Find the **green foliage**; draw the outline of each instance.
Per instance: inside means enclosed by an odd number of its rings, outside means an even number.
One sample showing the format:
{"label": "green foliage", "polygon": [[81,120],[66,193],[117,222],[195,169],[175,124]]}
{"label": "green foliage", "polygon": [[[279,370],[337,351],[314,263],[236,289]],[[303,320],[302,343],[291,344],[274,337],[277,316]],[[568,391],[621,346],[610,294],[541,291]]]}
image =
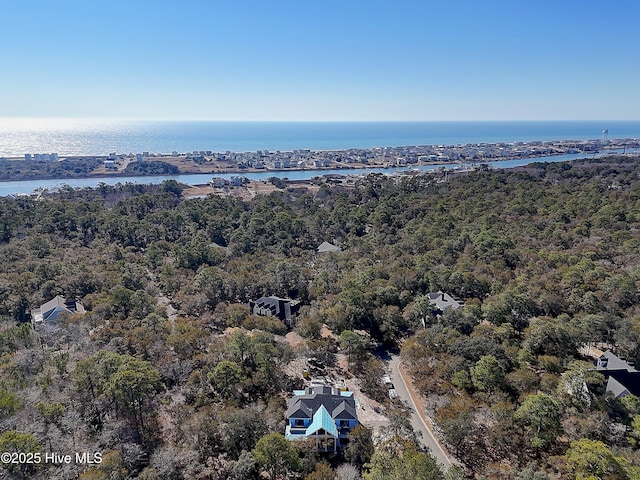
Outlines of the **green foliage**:
{"label": "green foliage", "polygon": [[226,425],[224,429],[224,436],[223,447],[229,453],[232,458],[240,458],[243,452],[248,452],[252,450],[259,439],[267,433],[267,425],[265,420],[259,411],[253,408],[246,408],[232,411],[229,415],[225,415]]}
{"label": "green foliage", "polygon": [[0,387],[0,421],[16,413],[20,408],[20,402],[15,394],[11,392],[7,391]]}
{"label": "green foliage", "polygon": [[35,407],[37,411],[41,414],[46,424],[59,424],[62,417],[65,412],[65,406],[58,402],[50,403],[42,402],[38,402]]}
{"label": "green foliage", "polygon": [[79,394],[85,414],[90,422],[101,428],[104,415],[108,409],[113,409],[121,415],[133,422],[140,435],[144,433],[145,419],[149,414],[148,409],[150,401],[153,397],[162,387],[160,374],[150,363],[128,355],[123,355],[103,350],[90,357],[78,363],[73,373],[74,387]]}
{"label": "green foliage", "polygon": [[[449,446],[478,478],[544,478],[542,470],[558,470],[563,439],[595,438],[604,441],[622,465],[637,463],[638,432],[621,433],[608,425],[636,427],[638,408],[629,396],[619,402],[605,401],[602,377],[585,364],[575,364],[581,344],[611,344],[619,356],[640,364],[640,318],[636,313],[640,280],[640,211],[637,160],[610,158],[450,177],[444,184],[428,176],[402,179],[373,175],[347,189],[337,186],[312,192],[282,190],[247,201],[232,197],[181,198],[181,186],[171,181],[156,186],[128,184],[46,194],[40,198],[0,198],[0,255],[4,271],[0,283],[0,410],[8,429],[18,429],[28,410],[16,410],[16,405],[40,405],[32,412],[47,443],[121,449],[122,454],[111,470],[87,469],[86,477],[136,475],[145,465],[135,448],[142,448],[153,458],[144,475],[207,476],[234,474],[238,478],[257,476],[257,463],[249,452],[268,431],[282,431],[283,398],[300,385],[283,372],[292,355],[314,356],[328,366],[335,365],[336,344],[349,356],[364,393],[374,397],[380,394],[380,365],[368,351],[374,343],[401,344],[416,385],[435,407],[437,424]],[[290,347],[266,332],[285,334],[283,323],[250,315],[244,303],[271,294],[301,299],[303,323],[296,328],[309,338],[305,346]],[[84,302],[88,315],[58,322],[55,332],[31,330],[29,311],[58,294]],[[464,299],[466,307],[433,317],[427,294],[440,289]],[[540,392],[553,397],[565,411],[527,405]],[[316,257],[314,250],[324,240],[340,242],[343,252]],[[61,426],[75,417],[85,421],[70,438],[60,438]],[[180,316],[168,318],[155,297],[163,291]],[[355,463],[374,456],[365,437],[361,453],[346,452]],[[183,461],[161,464],[173,450],[167,443],[179,444]],[[392,430],[410,439],[410,429],[392,417]],[[319,338],[323,322],[342,338]],[[220,336],[226,326],[243,327],[253,331]],[[307,451],[303,473],[309,473],[317,459]],[[525,466],[531,454],[540,458],[535,468]],[[161,374],[169,393],[159,399]]]}
{"label": "green foliage", "polygon": [[374,452],[374,447],[371,429],[359,424],[354,429],[349,432],[347,445],[344,451],[344,456],[346,460],[355,465],[362,465],[366,463],[369,463]]}
{"label": "green foliage", "polygon": [[367,340],[357,333],[350,330],[345,330],[341,332],[338,340],[341,351],[348,356],[350,363],[356,364],[365,360],[367,355],[369,346]]}
{"label": "green foliage", "polygon": [[32,345],[35,338],[30,324],[24,323],[0,332],[0,353],[9,352],[13,352]]}
{"label": "green foliage", "polygon": [[474,367],[471,368],[471,378],[473,385],[478,391],[491,392],[502,388],[505,383],[505,373],[502,366],[495,357],[491,355],[487,355],[480,358]]}
{"label": "green foliage", "polygon": [[451,383],[457,388],[463,390],[471,391],[474,387],[471,376],[467,370],[459,370],[454,373],[451,379]]}
{"label": "green foliage", "polygon": [[531,320],[529,327],[525,331],[525,339],[522,347],[533,355],[550,355],[560,357],[572,356],[576,354],[577,346],[577,342],[570,334],[566,325],[553,319],[545,317],[538,317]]}
{"label": "green foliage", "polygon": [[307,339],[316,340],[321,337],[322,324],[318,319],[306,318],[297,324],[296,331],[303,337]]}
{"label": "green foliage", "polygon": [[545,394],[532,394],[526,397],[523,403],[514,414],[514,421],[522,426],[526,429],[529,443],[536,449],[543,449],[552,446],[556,441],[557,436],[561,433],[562,429],[560,421],[561,417],[560,405],[551,397]]}
{"label": "green foliage", "polygon": [[128,472],[123,463],[122,455],[116,450],[110,450],[103,454],[101,462],[99,465],[90,467],[79,476],[80,480],[124,480],[128,478]]}
{"label": "green foliage", "polygon": [[324,462],[320,462],[316,464],[314,471],[309,474],[305,477],[305,480],[335,480],[336,476],[335,472],[330,465]]}
{"label": "green foliage", "polygon": [[293,473],[300,469],[300,463],[296,451],[290,443],[280,434],[276,433],[272,433],[261,438],[257,443],[252,453],[260,468],[266,472],[271,480],[275,480],[283,477],[288,478]]}
{"label": "green foliage", "polygon": [[[0,436],[0,452],[5,453],[41,454],[42,447],[39,441],[34,435],[27,433],[22,433],[15,430],[4,431]],[[0,466],[6,470],[19,474],[23,478],[28,478],[35,470],[39,466],[39,462],[34,461],[30,462],[25,461],[21,462],[10,463],[0,462]]]}
{"label": "green foliage", "polygon": [[434,457],[428,454],[417,451],[412,445],[402,444],[396,445],[387,444],[373,454],[371,461],[366,467],[367,471],[363,474],[364,480],[444,480],[445,476]]}
{"label": "green foliage", "polygon": [[243,451],[239,456],[238,460],[230,462],[228,470],[229,472],[229,480],[249,480],[257,478],[258,470],[257,462],[250,451]]}
{"label": "green foliage", "polygon": [[286,188],[287,183],[287,179],[282,179],[278,177],[269,177],[267,180],[272,184],[277,187],[277,188],[282,189]]}
{"label": "green foliage", "polygon": [[613,454],[603,442],[589,439],[582,439],[573,442],[565,455],[567,466],[571,473],[575,476],[576,480],[587,480],[605,478],[609,480],[627,480],[631,478],[628,474],[623,460],[616,458]]}
{"label": "green foliage", "polygon": [[101,165],[102,161],[95,157],[88,157],[84,158],[67,158],[61,161],[50,162],[46,162],[34,160],[6,160],[0,161],[0,181],[5,181],[45,179],[86,178],[96,168]]}
{"label": "green foliage", "polygon": [[634,395],[630,394],[622,397],[620,400],[626,410],[629,414],[634,415],[640,414],[640,398]]}
{"label": "green foliage", "polygon": [[169,192],[179,197],[182,195],[184,185],[180,184],[176,180],[170,179],[172,180],[164,180],[161,184],[162,189],[166,192]]}
{"label": "green foliage", "polygon": [[178,167],[165,162],[154,160],[155,161],[132,162],[128,164],[124,171],[125,174],[136,175],[165,175],[169,174],[173,175],[181,173],[180,172]]}
{"label": "green foliage", "polygon": [[213,371],[209,375],[209,379],[218,393],[224,398],[226,399],[234,397],[238,395],[238,386],[243,377],[242,369],[237,363],[227,360],[223,360],[217,364]]}

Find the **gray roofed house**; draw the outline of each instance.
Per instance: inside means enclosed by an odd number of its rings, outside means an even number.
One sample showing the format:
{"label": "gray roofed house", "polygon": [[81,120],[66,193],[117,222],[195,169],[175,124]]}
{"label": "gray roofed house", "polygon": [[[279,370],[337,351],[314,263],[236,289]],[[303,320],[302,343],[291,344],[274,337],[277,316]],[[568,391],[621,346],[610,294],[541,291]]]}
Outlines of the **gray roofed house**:
{"label": "gray roofed house", "polygon": [[354,393],[323,385],[315,385],[302,390],[294,390],[294,397],[290,400],[286,415],[288,422],[285,433],[285,437],[290,440],[309,438],[315,438],[318,450],[336,453],[346,443],[348,433],[358,424]]}
{"label": "gray roofed house", "polygon": [[336,252],[340,252],[341,251],[340,247],[337,246],[325,241],[323,241],[317,248],[317,252],[320,253]]}
{"label": "gray roofed house", "polygon": [[456,300],[448,294],[441,291],[434,293],[428,293],[429,303],[433,308],[432,312],[436,315],[441,315],[446,308],[453,308],[454,310],[464,306],[464,302],[460,302]]}
{"label": "gray roofed house", "polygon": [[607,382],[606,391],[612,394],[614,398],[620,398],[627,395],[631,393],[626,387],[612,376],[610,376]]}
{"label": "gray roofed house", "polygon": [[626,395],[632,394],[636,396],[640,396],[640,372],[624,360],[614,354],[610,351],[607,351],[598,358],[596,365],[597,370],[607,378],[607,382],[606,391],[616,398],[620,398]]}
{"label": "gray roofed house", "polygon": [[624,360],[614,354],[609,350],[608,350],[600,356],[597,361],[597,369],[602,372],[607,371],[612,371],[621,370],[633,372],[638,371],[630,365]]}
{"label": "gray roofed house", "polygon": [[35,327],[47,323],[54,323],[58,316],[64,312],[71,313],[85,314],[86,312],[82,304],[74,300],[67,301],[62,297],[58,295],[51,300],[32,310],[32,326]]}

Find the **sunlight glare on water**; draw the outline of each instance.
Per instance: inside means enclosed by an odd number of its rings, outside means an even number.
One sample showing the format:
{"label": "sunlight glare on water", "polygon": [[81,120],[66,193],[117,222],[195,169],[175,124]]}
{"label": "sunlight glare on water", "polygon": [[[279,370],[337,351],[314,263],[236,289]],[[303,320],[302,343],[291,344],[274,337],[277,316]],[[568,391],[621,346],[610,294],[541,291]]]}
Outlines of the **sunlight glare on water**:
{"label": "sunlight glare on water", "polygon": [[66,118],[0,118],[0,156],[21,156],[27,153],[58,153],[62,155],[77,155],[81,154],[90,155],[105,154],[109,147],[113,148],[110,140],[127,133],[127,123],[115,120]]}

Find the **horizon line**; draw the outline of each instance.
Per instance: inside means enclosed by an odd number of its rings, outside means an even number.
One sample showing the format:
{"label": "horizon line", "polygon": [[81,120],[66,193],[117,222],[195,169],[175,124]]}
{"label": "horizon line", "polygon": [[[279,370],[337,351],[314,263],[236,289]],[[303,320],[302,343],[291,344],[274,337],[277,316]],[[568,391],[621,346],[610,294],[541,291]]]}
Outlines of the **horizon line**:
{"label": "horizon line", "polygon": [[461,123],[465,122],[474,123],[496,123],[548,122],[640,122],[640,118],[632,119],[595,118],[585,119],[573,119],[569,118],[563,119],[365,119],[255,119],[177,118],[146,118],[124,117],[92,117],[18,116],[0,116],[0,122],[11,121],[103,121],[126,122],[208,122],[241,123]]}

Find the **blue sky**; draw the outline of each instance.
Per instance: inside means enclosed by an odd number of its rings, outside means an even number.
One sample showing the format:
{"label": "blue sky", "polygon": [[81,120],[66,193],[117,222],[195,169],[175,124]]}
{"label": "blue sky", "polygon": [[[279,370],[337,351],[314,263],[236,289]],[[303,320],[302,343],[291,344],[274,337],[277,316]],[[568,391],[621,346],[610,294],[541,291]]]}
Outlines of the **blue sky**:
{"label": "blue sky", "polygon": [[471,120],[640,119],[640,2],[636,0],[489,0],[299,1],[134,0],[24,0],[3,3],[0,25],[0,117],[74,117],[156,119],[270,120]]}

